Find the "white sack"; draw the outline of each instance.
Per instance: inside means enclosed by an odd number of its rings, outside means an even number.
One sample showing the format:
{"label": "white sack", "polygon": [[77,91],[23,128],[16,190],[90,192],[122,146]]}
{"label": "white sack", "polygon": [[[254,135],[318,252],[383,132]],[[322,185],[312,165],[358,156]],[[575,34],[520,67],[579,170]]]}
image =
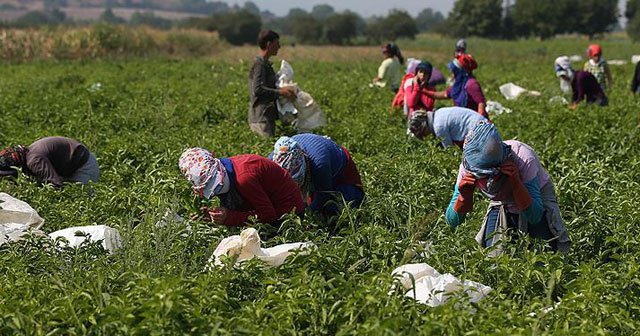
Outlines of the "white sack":
{"label": "white sack", "polygon": [[614,59],[616,60],[611,60],[607,61],[607,64],[611,65],[615,65],[619,66],[622,65],[626,65],[628,62],[625,60],[620,60]]}
{"label": "white sack", "polygon": [[569,104],[569,102],[565,97],[559,96],[555,96],[549,99],[549,103],[559,104],[563,104],[565,105]]}
{"label": "white sack", "polygon": [[583,60],[582,56],[578,55],[571,55],[573,56],[569,56],[570,61],[573,62],[578,62]]}
{"label": "white sack", "polygon": [[542,94],[538,91],[531,91],[523,88],[510,82],[502,85],[499,88],[499,90],[506,99],[510,100],[514,100],[520,96],[520,95],[525,94],[531,96],[539,96]]}
{"label": "white sack", "polygon": [[98,241],[102,241],[102,246],[110,252],[114,252],[117,249],[122,247],[122,240],[118,230],[104,225],[94,225],[90,226],[84,226],[72,227],[53,232],[48,236],[54,240],[59,237],[64,237],[68,242],[68,246],[76,247],[83,243],[87,239],[94,242]]}
{"label": "white sack", "polygon": [[31,231],[40,234],[45,234],[38,229],[43,225],[44,221],[30,205],[5,193],[0,193],[0,245],[10,241],[18,241],[24,235]]}
{"label": "white sack", "polygon": [[[469,296],[471,302],[478,302],[491,292],[491,288],[480,283],[468,280],[462,281],[449,273],[445,274],[441,274],[432,267],[427,264],[409,264],[398,267],[391,274],[398,277],[400,282],[407,291],[404,296],[414,298],[419,302],[434,307],[444,304],[452,293],[462,290]],[[415,287],[412,286],[415,281]]]}
{"label": "white sack", "polygon": [[487,113],[491,113],[497,115],[499,115],[503,113],[512,113],[512,110],[503,106],[503,105],[498,102],[492,101],[487,101],[486,110]]}
{"label": "white sack", "polygon": [[222,240],[209,260],[209,264],[213,264],[219,266],[223,265],[220,257],[227,256],[234,258],[236,262],[241,262],[256,257],[271,266],[278,266],[284,263],[285,259],[294,252],[301,250],[299,254],[304,255],[308,254],[310,249],[315,248],[315,244],[309,242],[291,243],[278,245],[270,248],[261,248],[261,241],[257,231],[253,228],[247,228],[241,232],[241,234],[228,237]]}
{"label": "white sack", "polygon": [[640,55],[632,55],[631,60],[632,63],[635,64],[639,62],[640,60]]}
{"label": "white sack", "polygon": [[280,69],[276,75],[277,76],[276,87],[290,87],[294,89],[296,93],[296,99],[293,101],[283,97],[279,98],[276,102],[280,117],[284,122],[292,122],[297,119],[295,126],[298,131],[303,132],[312,130],[312,129],[326,125],[326,119],[324,113],[316,103],[310,94],[299,89],[298,85],[293,81],[294,71],[290,64],[286,61],[282,60]]}

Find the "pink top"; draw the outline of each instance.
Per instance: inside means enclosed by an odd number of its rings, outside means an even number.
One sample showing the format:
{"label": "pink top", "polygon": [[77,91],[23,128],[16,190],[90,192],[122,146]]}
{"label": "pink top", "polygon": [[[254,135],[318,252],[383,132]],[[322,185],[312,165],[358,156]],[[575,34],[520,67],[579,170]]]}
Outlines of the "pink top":
{"label": "pink top", "polygon": [[[414,111],[422,109],[429,111],[433,111],[435,100],[425,95],[418,85],[416,85],[411,79],[411,83],[407,83],[404,88],[405,92],[405,99],[407,106],[409,110],[409,119]],[[431,86],[426,86],[426,90],[434,92],[435,88]]]}

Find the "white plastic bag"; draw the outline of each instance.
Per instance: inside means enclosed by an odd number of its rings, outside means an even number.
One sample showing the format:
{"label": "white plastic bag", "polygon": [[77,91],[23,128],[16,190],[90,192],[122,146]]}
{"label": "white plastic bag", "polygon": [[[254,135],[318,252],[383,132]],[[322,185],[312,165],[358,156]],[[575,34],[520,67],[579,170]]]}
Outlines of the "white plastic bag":
{"label": "white plastic bag", "polygon": [[22,236],[26,234],[30,231],[37,234],[44,234],[40,229],[45,222],[30,205],[5,193],[0,193],[0,245],[10,241],[16,241],[20,240]]}
{"label": "white plastic bag", "polygon": [[294,81],[294,71],[290,64],[286,61],[282,60],[280,69],[276,75],[277,79],[276,85],[278,88],[285,87],[293,88],[296,93],[296,99],[293,101],[283,97],[279,98],[276,102],[279,113],[280,119],[286,122],[292,122],[297,119],[295,126],[299,132],[305,132],[326,125],[326,119],[324,113],[316,103],[310,94],[299,89],[298,85]]}
{"label": "white plastic bag", "polygon": [[480,283],[468,280],[462,281],[449,273],[445,274],[441,274],[432,267],[424,263],[419,264],[409,264],[401,266],[395,269],[391,274],[397,277],[405,290],[409,290],[404,295],[415,299],[419,302],[434,307],[438,306],[446,302],[452,293],[462,290],[470,297],[470,302],[478,302],[491,292],[491,288]]}
{"label": "white plastic bag", "polygon": [[565,105],[569,104],[569,102],[565,97],[559,96],[555,96],[549,99],[549,103],[556,104],[561,104]]}
{"label": "white plastic bag", "polygon": [[626,60],[622,60],[614,59],[615,60],[611,60],[607,61],[607,64],[612,65],[620,66],[622,65],[626,65],[628,62]]}
{"label": "white plastic bag", "polygon": [[569,56],[570,61],[573,62],[578,62],[583,60],[583,57],[579,55],[571,55],[573,56]]}
{"label": "white plastic bag", "polygon": [[53,232],[48,236],[54,240],[59,237],[63,237],[68,241],[68,245],[74,247],[78,246],[88,239],[93,242],[98,241],[102,241],[102,246],[108,251],[112,253],[116,250],[122,247],[122,240],[118,230],[104,225],[94,225],[90,226],[84,226],[72,227]]}
{"label": "white plastic bag", "polygon": [[241,234],[228,237],[222,240],[215,250],[209,261],[209,265],[221,266],[223,264],[220,258],[224,256],[235,258],[235,262],[240,262],[252,259],[256,257],[271,266],[278,266],[284,263],[285,259],[295,251],[299,251],[299,254],[304,255],[308,254],[310,249],[316,248],[315,244],[310,242],[281,244],[270,248],[261,248],[261,241],[257,231],[253,228],[247,228],[241,232]]}
{"label": "white plastic bag", "polygon": [[538,91],[531,91],[523,88],[515,84],[510,82],[500,86],[499,89],[503,96],[508,100],[513,100],[517,99],[520,95],[525,94],[531,96],[539,96],[542,94]]}
{"label": "white plastic bag", "polygon": [[631,60],[632,63],[635,64],[639,62],[640,60],[640,55],[632,55]]}
{"label": "white plastic bag", "polygon": [[503,113],[512,113],[512,110],[503,106],[503,105],[498,102],[493,101],[489,101],[487,102],[486,111],[487,113],[491,113],[497,115],[499,115]]}

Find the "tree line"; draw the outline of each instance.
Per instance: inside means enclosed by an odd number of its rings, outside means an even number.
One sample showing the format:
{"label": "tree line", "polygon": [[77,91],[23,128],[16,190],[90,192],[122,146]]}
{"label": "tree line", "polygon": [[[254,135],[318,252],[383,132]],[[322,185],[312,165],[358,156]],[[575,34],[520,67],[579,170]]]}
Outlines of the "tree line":
{"label": "tree line", "polygon": [[[151,12],[138,12],[127,21],[115,15],[111,9],[106,8],[99,21],[118,24],[147,25],[162,29],[176,27],[193,28],[218,32],[221,37],[232,44],[254,43],[258,31],[263,28],[270,28],[290,37],[293,42],[308,44],[371,44],[401,38],[413,38],[420,32],[431,31],[454,37],[465,37],[474,36],[501,39],[532,38],[547,39],[559,34],[581,34],[592,38],[600,34],[619,28],[618,0],[457,0],[448,16],[427,7],[418,13],[410,13],[404,10],[391,10],[387,15],[364,18],[352,11],[336,11],[332,6],[324,4],[316,5],[309,11],[299,8],[292,8],[285,16],[279,17],[249,1],[241,5],[228,6],[223,2],[206,2],[202,0],[187,0],[180,2],[192,10],[210,9],[209,16],[192,18],[180,21],[172,21],[156,16]],[[20,27],[44,24],[64,24],[70,22],[58,8],[52,7],[41,13],[31,12],[14,22],[4,24]],[[640,0],[627,0],[627,6],[624,14],[628,20],[627,31],[633,40],[640,40],[640,15],[635,15],[640,5]],[[116,0],[110,2],[118,4]]]}

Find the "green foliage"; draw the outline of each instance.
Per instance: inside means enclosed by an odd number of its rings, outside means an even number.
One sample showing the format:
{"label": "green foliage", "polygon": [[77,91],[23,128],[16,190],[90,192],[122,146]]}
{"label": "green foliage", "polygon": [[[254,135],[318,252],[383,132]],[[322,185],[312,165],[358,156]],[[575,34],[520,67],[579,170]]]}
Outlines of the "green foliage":
{"label": "green foliage", "polygon": [[618,21],[618,0],[579,0],[573,10],[576,16],[576,24],[573,31],[587,36],[592,39],[595,35],[610,31]]}
{"label": "green foliage", "polygon": [[43,26],[47,26],[58,25],[65,22],[66,16],[63,12],[58,9],[52,9],[54,10],[40,11],[30,11],[20,17],[15,21],[10,24],[14,27],[21,28]]}
{"label": "green foliage", "polygon": [[418,14],[415,20],[416,22],[416,26],[419,32],[423,32],[428,31],[436,27],[444,21],[445,17],[439,11],[435,11],[430,8],[425,8]]}
{"label": "green foliage", "polygon": [[134,26],[142,25],[147,26],[158,29],[170,29],[172,25],[172,21],[155,15],[154,12],[143,12],[135,11],[129,20],[129,23]]}
{"label": "green foliage", "polygon": [[324,38],[330,43],[340,45],[347,44],[350,40],[356,36],[357,23],[358,19],[357,15],[350,13],[339,13],[331,16],[327,18],[324,24]]}
{"label": "green foliage", "polygon": [[[86,244],[78,249],[64,249],[38,237],[0,247],[0,334],[103,335],[316,334],[579,335],[635,335],[640,327],[640,209],[635,201],[640,179],[639,101],[628,93],[625,77],[633,71],[632,64],[612,68],[614,81],[609,107],[581,106],[576,112],[548,102],[548,98],[560,93],[552,66],[554,56],[584,49],[585,40],[516,41],[510,42],[471,38],[468,43],[481,67],[475,72],[488,98],[513,109],[513,113],[492,117],[504,138],[525,141],[535,149],[554,182],[562,212],[575,246],[567,256],[532,251],[526,238],[507,246],[505,255],[492,259],[473,241],[487,203],[478,197],[474,211],[457,230],[450,230],[442,217],[451,195],[461,154],[457,148],[439,149],[434,138],[421,143],[405,138],[402,117],[387,115],[392,93],[366,87],[380,60],[355,55],[342,62],[327,63],[294,57],[296,78],[326,112],[330,123],[318,132],[328,135],[351,151],[365,183],[367,199],[361,210],[345,211],[338,221],[339,235],[331,237],[311,215],[303,221],[311,230],[289,225],[280,236],[265,242],[268,247],[287,241],[314,241],[319,249],[308,256],[297,256],[279,268],[267,268],[255,260],[241,268],[225,267],[206,273],[202,268],[221,239],[240,230],[213,228],[202,222],[187,220],[188,224],[167,220],[164,225],[155,225],[168,211],[188,217],[199,205],[177,167],[177,159],[186,146],[204,146],[223,156],[245,153],[268,154],[275,139],[261,139],[251,133],[246,123],[248,60],[135,58],[126,60],[43,61],[0,66],[0,146],[28,142],[54,133],[79,139],[95,152],[103,172],[100,182],[89,186],[68,185],[62,190],[38,187],[35,182],[22,176],[18,181],[0,180],[0,189],[31,204],[46,221],[42,229],[48,232],[74,225],[106,224],[120,229],[125,248],[110,256],[97,244]],[[427,262],[441,272],[490,285],[494,290],[484,301],[469,305],[461,296],[438,308],[429,308],[401,295],[389,295],[392,269],[406,262]],[[445,70],[454,39],[419,39],[400,41],[403,48]],[[498,94],[498,85],[510,81],[543,94],[507,102]],[[629,41],[599,41],[610,58],[628,58]],[[433,242],[432,254],[419,255],[424,239]],[[98,81],[102,89],[89,90]]]}
{"label": "green foliage", "polygon": [[475,36],[488,37],[498,37],[501,35],[502,13],[502,0],[457,0],[449,16],[446,21],[444,32],[453,37]]}
{"label": "green foliage", "polygon": [[112,24],[122,24],[126,23],[126,20],[120,17],[116,16],[113,12],[111,8],[107,8],[100,16],[99,21]]}
{"label": "green foliage", "polygon": [[246,11],[238,11],[212,17],[212,21],[215,28],[223,39],[234,45],[241,45],[247,43],[255,44],[262,25],[261,18],[256,15]]}
{"label": "green foliage", "polygon": [[395,40],[399,38],[408,38],[413,39],[418,32],[416,22],[406,11],[400,10],[392,10],[387,17],[378,18],[369,23],[366,29],[366,34],[369,39],[377,43],[387,40]]}

